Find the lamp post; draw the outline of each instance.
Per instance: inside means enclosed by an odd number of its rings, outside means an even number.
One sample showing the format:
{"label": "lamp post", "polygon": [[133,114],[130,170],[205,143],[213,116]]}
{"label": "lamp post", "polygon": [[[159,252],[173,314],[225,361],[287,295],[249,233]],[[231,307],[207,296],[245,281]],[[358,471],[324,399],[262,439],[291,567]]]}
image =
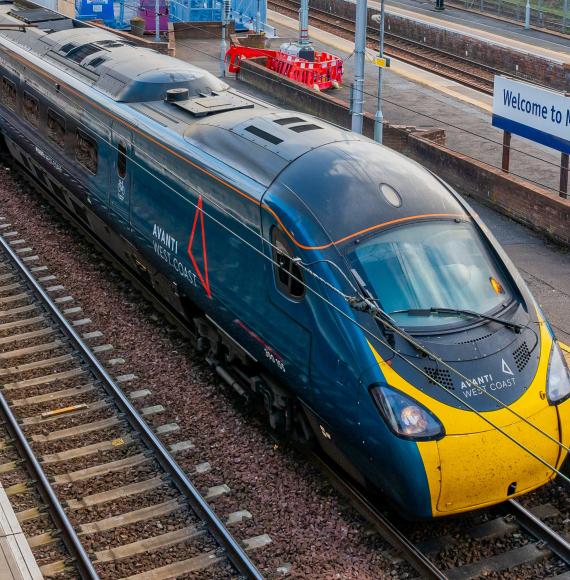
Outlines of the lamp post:
{"label": "lamp post", "polygon": [[382,90],[383,70],[387,63],[384,56],[384,38],[385,16],[385,0],[381,0],[381,8],[380,15],[376,15],[372,16],[372,20],[379,23],[379,43],[378,66],[377,106],[375,115],[374,130],[374,140],[381,144],[383,140],[383,124],[382,101]]}
{"label": "lamp post", "polygon": [[352,117],[351,130],[357,133],[362,133],[363,127],[364,82],[367,17],[367,0],[357,0],[356,12],[355,35],[355,70],[354,81],[352,85]]}

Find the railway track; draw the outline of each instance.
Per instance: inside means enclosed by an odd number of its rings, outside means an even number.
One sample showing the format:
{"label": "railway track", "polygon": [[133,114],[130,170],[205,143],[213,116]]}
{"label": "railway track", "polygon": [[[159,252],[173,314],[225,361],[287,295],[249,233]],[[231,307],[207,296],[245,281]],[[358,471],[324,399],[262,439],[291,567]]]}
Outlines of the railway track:
{"label": "railway track", "polygon": [[[451,79],[459,83],[487,94],[493,95],[493,80],[495,74],[502,74],[502,71],[477,63],[467,58],[463,58],[441,50],[428,47],[421,43],[407,39],[389,31],[385,31],[385,52],[388,56]],[[354,40],[355,22],[351,19],[311,7],[309,17],[310,23],[349,40]],[[289,16],[298,16],[299,3],[294,0],[268,0],[268,6],[279,12]],[[368,27],[367,42],[369,48],[378,49],[378,40],[379,30],[373,27]]]}
{"label": "railway track", "polygon": [[[434,527],[434,535],[420,541],[413,541],[414,524],[400,521],[367,495],[351,480],[318,453],[311,458],[331,481],[334,487],[350,500],[352,504],[371,524],[380,535],[391,544],[397,555],[402,557],[424,578],[456,580],[469,580],[496,574],[501,574],[521,566],[532,568],[551,558],[553,573],[548,575],[539,574],[528,577],[540,577],[560,580],[570,577],[570,543],[544,521],[562,516],[551,504],[540,504],[528,510],[517,501],[510,500],[499,506],[466,516],[464,520],[456,520],[453,531],[439,535],[437,529],[441,522],[425,523]],[[510,537],[515,539],[511,548],[480,558],[471,558],[468,552],[462,555],[462,562],[456,566],[445,565],[443,554],[456,546],[483,546],[500,542]]]}
{"label": "railway track", "polygon": [[[101,332],[88,331],[90,322],[45,267],[40,266],[32,248],[0,216],[0,413],[6,437],[0,443],[0,478],[11,500],[45,577],[163,579],[194,573],[208,577],[262,578],[245,552],[271,542],[268,536],[258,536],[239,542],[227,529],[252,516],[246,512],[227,513],[223,524],[208,503],[230,491],[224,483],[199,492],[175,461],[174,455],[192,452],[191,441],[176,441],[177,424],[160,422],[162,407],[148,404],[150,389],[133,389],[136,377],[130,373],[111,377],[123,359],[113,358],[111,345],[105,344]],[[211,469],[207,462],[197,463],[195,471],[197,477]],[[171,442],[163,445],[159,436]],[[105,367],[98,357],[106,359]]]}
{"label": "railway track", "polygon": [[[552,577],[570,573],[570,549],[567,540],[545,522],[563,517],[555,507],[546,503],[535,506],[530,512],[517,502],[511,501],[501,506],[470,515],[454,522],[451,532],[441,522],[425,523],[420,526],[401,521],[388,512],[383,505],[367,495],[351,480],[319,455],[315,455],[311,459],[322,468],[333,484],[370,523],[376,532],[394,548],[389,557],[404,560],[423,577],[456,580],[463,580],[494,574],[526,566],[540,570],[538,574],[530,577]],[[115,266],[129,277],[161,311],[169,312],[176,323],[187,330],[186,325],[155,295],[137,280],[132,272],[113,255],[108,254]],[[17,248],[28,264],[34,264],[25,245],[0,220],[0,235],[8,236],[12,249]],[[86,321],[80,311],[74,311],[65,295],[60,295],[55,300],[66,307],[68,316],[74,315],[74,328],[83,328]],[[0,256],[0,324],[5,323],[2,317],[4,289],[10,280],[1,277],[6,274],[6,261]],[[70,570],[69,556],[61,556],[53,562],[44,565],[43,571]],[[49,284],[45,290],[51,294],[64,291],[40,268],[36,273],[44,285]],[[103,564],[98,558],[97,553],[111,554],[110,548],[97,549],[96,538],[88,555],[96,570]],[[62,212],[99,248],[108,252],[69,212]],[[84,544],[85,530],[92,531],[96,522],[80,521],[78,539]],[[46,534],[38,534],[30,538],[31,545],[37,547],[54,540]],[[38,417],[38,411],[30,407],[25,417],[20,416],[20,407],[16,406],[19,415],[18,422],[25,428],[29,417]],[[451,566],[446,554],[451,549],[456,549],[462,559]],[[434,532],[426,541],[424,533],[420,539],[416,533],[424,526],[434,526]],[[111,352],[110,345],[98,344],[92,349],[99,353]],[[21,312],[14,321],[32,318],[30,309]],[[101,340],[96,333],[84,333],[83,341]],[[6,371],[2,357],[4,353],[0,344],[0,380]],[[550,560],[549,574],[542,574],[541,563]],[[77,568],[79,557],[74,554],[73,545],[67,548]],[[504,542],[505,550],[489,549],[489,545]],[[81,415],[80,409],[62,415],[70,418]],[[152,577],[143,572],[125,577],[136,578]],[[18,372],[26,372],[27,360],[17,368]],[[226,518],[228,524],[240,517],[239,513]],[[10,310],[22,308],[18,303],[10,302]],[[250,545],[264,542],[263,538],[254,538]],[[33,508],[27,512],[39,517],[39,510]],[[182,442],[170,450],[182,449],[187,443]],[[106,571],[109,578],[118,578],[122,576]],[[140,396],[140,391],[131,391],[131,398]],[[118,378],[123,385],[128,376],[123,375]],[[0,464],[0,478],[7,467]],[[16,296],[27,293],[14,288]],[[80,398],[78,404],[93,404]],[[140,544],[138,539],[126,546]],[[53,482],[54,473],[50,471],[48,475]],[[118,550],[119,565],[123,554]],[[41,192],[41,184],[33,184]],[[30,308],[33,304],[24,304],[24,308]],[[0,326],[0,341],[2,340],[2,326]],[[22,483],[14,485],[21,490]],[[105,519],[113,521],[114,515]],[[218,553],[214,548],[208,553]],[[66,546],[73,543],[66,540]],[[159,578],[168,576],[152,575]],[[215,579],[222,576],[214,574]]]}

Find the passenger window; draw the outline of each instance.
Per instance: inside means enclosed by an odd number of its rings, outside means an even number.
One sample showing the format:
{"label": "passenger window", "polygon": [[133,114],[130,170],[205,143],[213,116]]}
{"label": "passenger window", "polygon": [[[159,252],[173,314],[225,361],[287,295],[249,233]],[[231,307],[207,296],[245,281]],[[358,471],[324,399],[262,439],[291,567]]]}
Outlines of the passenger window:
{"label": "passenger window", "polygon": [[299,299],[303,297],[305,292],[304,280],[300,266],[294,261],[291,247],[284,234],[279,228],[273,227],[271,237],[273,246],[272,253],[274,264],[274,268],[277,285],[282,292],[295,299]]}
{"label": "passenger window", "polygon": [[118,148],[117,171],[120,179],[124,179],[126,175],[127,165],[127,150],[125,144],[119,142]]}
{"label": "passenger window", "polygon": [[96,141],[78,129],[76,135],[76,148],[75,157],[77,161],[93,174],[97,174],[98,164],[98,153]]}
{"label": "passenger window", "polygon": [[6,104],[10,109],[15,110],[17,103],[17,92],[15,83],[12,82],[6,78],[2,78],[2,102]]}
{"label": "passenger window", "polygon": [[30,93],[25,92],[23,102],[23,115],[26,120],[34,126],[38,127],[39,123],[39,103],[38,99],[29,94]]}
{"label": "passenger window", "polygon": [[64,147],[65,133],[65,121],[62,117],[51,110],[48,110],[48,118],[47,122],[48,134],[48,138],[55,143],[58,147],[62,148]]}

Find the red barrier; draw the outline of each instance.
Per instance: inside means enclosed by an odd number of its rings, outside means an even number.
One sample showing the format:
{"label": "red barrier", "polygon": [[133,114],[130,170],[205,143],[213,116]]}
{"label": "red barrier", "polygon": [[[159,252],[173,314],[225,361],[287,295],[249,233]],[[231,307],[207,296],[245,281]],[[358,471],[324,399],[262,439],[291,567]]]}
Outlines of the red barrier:
{"label": "red barrier", "polygon": [[267,56],[266,66],[279,74],[317,90],[323,90],[331,88],[337,88],[342,84],[343,68],[343,60],[329,53],[315,52],[315,61],[310,61],[275,50],[246,47],[232,45],[225,55],[229,65],[229,72],[235,73],[239,72],[241,59]]}

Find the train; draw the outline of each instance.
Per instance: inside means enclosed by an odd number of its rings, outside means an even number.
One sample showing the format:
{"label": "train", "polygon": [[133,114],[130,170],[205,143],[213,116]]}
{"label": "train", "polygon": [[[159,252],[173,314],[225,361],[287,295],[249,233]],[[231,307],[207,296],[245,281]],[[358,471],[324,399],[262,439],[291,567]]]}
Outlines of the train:
{"label": "train", "polygon": [[383,495],[405,518],[428,519],[458,514],[501,503],[553,481],[563,464],[570,441],[570,374],[552,328],[510,259],[469,204],[450,186],[419,164],[364,137],[304,113],[279,108],[228,86],[223,80],[191,64],[131,43],[123,36],[28,4],[0,3],[0,133],[3,146],[35,185],[192,327],[198,350],[229,385],[264,411],[272,429],[319,449],[360,484]]}

